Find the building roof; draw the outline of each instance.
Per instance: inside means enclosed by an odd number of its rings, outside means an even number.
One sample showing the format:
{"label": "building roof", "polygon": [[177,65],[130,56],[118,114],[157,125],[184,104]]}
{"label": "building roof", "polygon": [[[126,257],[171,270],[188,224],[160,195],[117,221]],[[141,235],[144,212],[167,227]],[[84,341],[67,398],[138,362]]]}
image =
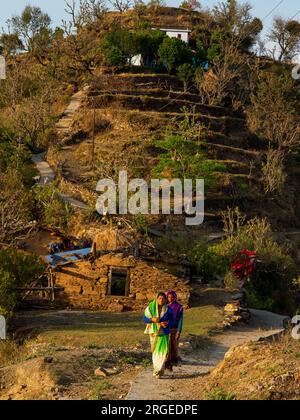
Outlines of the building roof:
{"label": "building roof", "polygon": [[172,27],[174,28],[166,28],[156,27],[151,28],[154,30],[156,29],[160,29],[161,31],[174,32],[183,32],[188,33],[192,32],[192,30],[185,28],[179,28],[181,27],[176,28]]}

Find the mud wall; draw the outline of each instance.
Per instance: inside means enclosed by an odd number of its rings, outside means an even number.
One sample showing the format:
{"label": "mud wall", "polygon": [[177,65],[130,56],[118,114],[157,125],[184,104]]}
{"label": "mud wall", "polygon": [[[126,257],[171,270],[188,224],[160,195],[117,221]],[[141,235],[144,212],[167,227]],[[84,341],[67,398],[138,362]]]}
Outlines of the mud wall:
{"label": "mud wall", "polygon": [[[190,295],[189,287],[184,280],[149,265],[143,261],[134,259],[133,257],[123,258],[122,255],[113,255],[109,254],[99,258],[93,266],[90,262],[82,262],[61,268],[61,271],[56,273],[56,285],[63,289],[56,293],[56,301],[57,305],[74,309],[105,310],[120,312],[126,310],[142,310],[149,301],[161,290],[165,291],[170,288],[176,290],[180,302],[186,307],[188,306]],[[127,296],[113,296],[109,295],[109,290],[110,272],[112,268],[124,268],[128,273],[128,291]]]}

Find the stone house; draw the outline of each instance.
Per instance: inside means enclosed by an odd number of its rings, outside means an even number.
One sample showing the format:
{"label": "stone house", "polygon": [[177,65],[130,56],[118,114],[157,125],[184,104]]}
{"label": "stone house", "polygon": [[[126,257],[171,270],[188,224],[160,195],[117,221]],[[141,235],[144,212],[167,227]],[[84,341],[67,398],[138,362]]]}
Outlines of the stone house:
{"label": "stone house", "polygon": [[122,254],[110,253],[100,257],[93,262],[87,261],[79,261],[59,268],[55,275],[55,282],[57,289],[55,301],[60,306],[74,309],[101,310],[115,311],[119,312],[129,310],[142,311],[149,301],[153,299],[157,292],[161,290],[166,291],[170,288],[177,292],[179,301],[186,307],[188,307],[190,292],[187,281],[155,267],[140,259],[136,259],[131,256],[127,257]]}

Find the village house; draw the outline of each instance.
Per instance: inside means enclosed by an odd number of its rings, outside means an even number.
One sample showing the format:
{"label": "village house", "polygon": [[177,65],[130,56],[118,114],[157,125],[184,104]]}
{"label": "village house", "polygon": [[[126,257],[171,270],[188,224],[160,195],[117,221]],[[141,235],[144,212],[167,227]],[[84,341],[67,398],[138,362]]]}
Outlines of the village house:
{"label": "village house", "polygon": [[[189,42],[189,35],[192,31],[189,29],[175,28],[154,28],[153,26],[152,30],[156,30],[158,29],[165,33],[168,37],[172,38],[176,38],[181,40],[188,44]],[[142,61],[142,56],[143,55],[139,54],[134,56],[131,59],[131,64],[134,66],[140,66],[143,64]],[[154,64],[148,63],[151,67],[154,67]]]}
{"label": "village house", "polygon": [[117,229],[106,229],[95,238],[93,248],[97,250],[97,257],[93,259],[93,252],[90,259],[84,254],[84,258],[80,258],[80,251],[60,254],[63,256],[54,256],[54,261],[61,261],[53,267],[55,282],[55,301],[56,305],[73,309],[98,310],[104,310],[120,312],[133,310],[138,311],[142,310],[149,301],[153,299],[158,291],[172,289],[177,292],[179,300],[184,306],[188,307],[190,295],[190,289],[187,280],[167,272],[165,268],[158,268],[143,259],[138,257],[128,236]]}

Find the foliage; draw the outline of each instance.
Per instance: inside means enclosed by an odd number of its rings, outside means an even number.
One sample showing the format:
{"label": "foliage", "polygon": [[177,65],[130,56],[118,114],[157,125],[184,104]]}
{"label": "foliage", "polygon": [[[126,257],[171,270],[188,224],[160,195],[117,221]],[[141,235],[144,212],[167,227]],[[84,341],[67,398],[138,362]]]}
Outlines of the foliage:
{"label": "foliage", "polygon": [[36,207],[40,221],[46,225],[50,227],[60,229],[67,232],[70,218],[72,210],[69,204],[65,203],[61,197],[53,184],[45,185],[41,188],[40,186],[36,186],[34,191],[35,193]]}
{"label": "foliage", "polygon": [[230,401],[235,399],[235,397],[233,394],[225,392],[223,389],[216,389],[216,390],[209,392],[206,394],[206,398],[207,400],[224,401]]}
{"label": "foliage", "polygon": [[190,257],[198,269],[199,273],[208,278],[216,274],[224,276],[229,272],[231,262],[238,252],[244,249],[248,249],[256,252],[259,263],[255,272],[246,286],[247,296],[251,304],[260,309],[267,309],[275,311],[292,310],[292,304],[289,290],[293,280],[296,275],[296,268],[293,259],[287,254],[286,250],[274,241],[271,228],[266,219],[262,219],[254,218],[240,226],[238,230],[216,245],[210,246],[206,250],[203,244],[196,245]]}
{"label": "foliage", "polygon": [[190,63],[186,63],[181,65],[178,67],[178,78],[183,82],[184,86],[184,92],[187,92],[189,87],[189,86],[194,79],[195,74],[195,70],[193,66],[194,65],[188,64]]}
{"label": "foliage", "polygon": [[164,150],[164,153],[160,153],[160,160],[153,171],[154,175],[159,176],[164,176],[183,179],[184,178],[195,179],[204,178],[205,180],[206,187],[209,188],[213,185],[214,181],[213,173],[224,171],[225,169],[224,165],[217,163],[213,161],[207,160],[199,145],[193,140],[188,139],[178,135],[171,134],[167,134],[164,140],[156,142],[156,146]]}
{"label": "foliage", "polygon": [[283,190],[286,180],[287,176],[285,172],[284,155],[281,151],[275,150],[270,149],[266,156],[266,163],[262,166],[263,180],[265,193],[279,193],[283,192]]}
{"label": "foliage", "polygon": [[273,54],[274,55],[278,54],[278,59],[281,61],[291,61],[298,54],[300,46],[300,23],[295,20],[286,20],[280,17],[275,17],[273,22],[273,26],[268,35],[268,40],[276,44]]}
{"label": "foliage", "polygon": [[140,213],[136,215],[134,219],[134,224],[136,228],[142,235],[147,236],[148,234],[149,224],[146,218],[143,214]]}
{"label": "foliage", "polygon": [[261,71],[258,76],[256,87],[251,96],[251,104],[247,111],[248,123],[251,130],[261,138],[267,141],[272,148],[280,150],[284,149],[287,152],[295,150],[300,145],[300,129],[298,121],[299,115],[299,90],[295,88],[295,84],[289,72],[285,72],[278,74]]}
{"label": "foliage", "polygon": [[181,65],[187,63],[191,63],[192,59],[192,53],[191,49],[187,46],[185,42],[177,38],[172,38],[166,37],[160,46],[158,51],[158,55],[161,63],[162,64],[166,65],[168,72],[170,73],[175,70]]}
{"label": "foliage", "polygon": [[15,289],[17,287],[21,287],[29,284],[40,276],[44,269],[43,265],[39,262],[37,257],[33,255],[27,255],[17,251],[14,249],[2,249],[0,252],[0,314],[1,314],[7,317],[11,316],[17,302],[17,293]]}

